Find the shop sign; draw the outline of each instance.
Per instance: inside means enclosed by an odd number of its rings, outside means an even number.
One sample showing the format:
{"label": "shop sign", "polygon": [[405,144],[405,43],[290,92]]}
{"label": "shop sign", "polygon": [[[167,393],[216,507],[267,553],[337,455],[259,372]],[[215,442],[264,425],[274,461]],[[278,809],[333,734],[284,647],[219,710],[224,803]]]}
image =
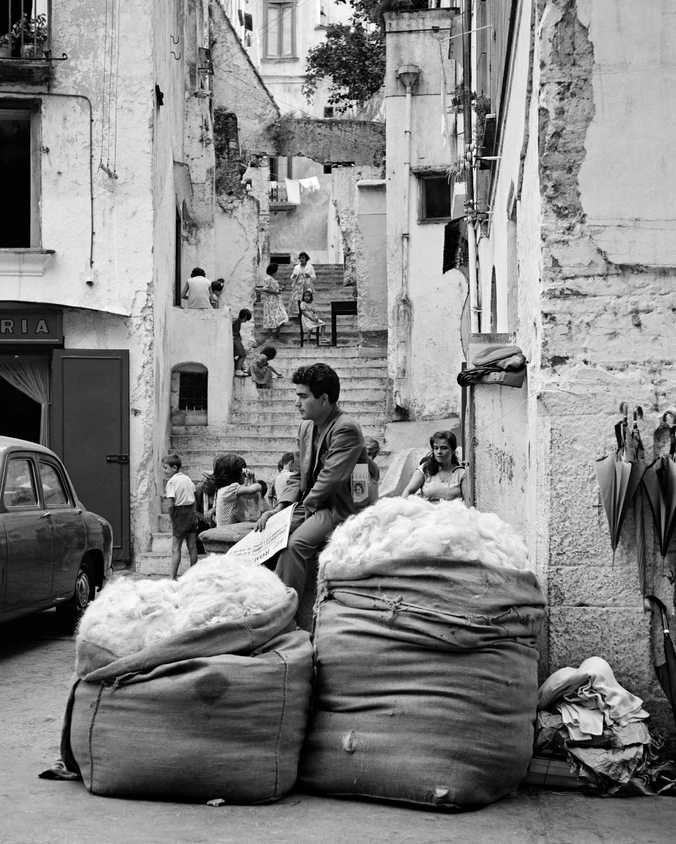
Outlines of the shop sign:
{"label": "shop sign", "polygon": [[24,311],[0,309],[0,345],[5,344],[9,345],[24,344],[28,345],[43,344],[57,345],[63,342],[61,313],[57,311]]}

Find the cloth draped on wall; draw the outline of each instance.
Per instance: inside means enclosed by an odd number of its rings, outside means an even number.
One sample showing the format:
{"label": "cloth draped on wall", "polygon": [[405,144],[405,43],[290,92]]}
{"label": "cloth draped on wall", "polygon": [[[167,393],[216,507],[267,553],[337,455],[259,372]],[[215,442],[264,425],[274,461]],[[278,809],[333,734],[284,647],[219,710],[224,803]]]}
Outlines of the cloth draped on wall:
{"label": "cloth draped on wall", "polygon": [[0,358],[0,376],[10,383],[14,387],[41,405],[40,438],[40,445],[49,446],[50,439],[49,424],[49,398],[50,366],[47,358],[29,358],[13,357],[11,358]]}

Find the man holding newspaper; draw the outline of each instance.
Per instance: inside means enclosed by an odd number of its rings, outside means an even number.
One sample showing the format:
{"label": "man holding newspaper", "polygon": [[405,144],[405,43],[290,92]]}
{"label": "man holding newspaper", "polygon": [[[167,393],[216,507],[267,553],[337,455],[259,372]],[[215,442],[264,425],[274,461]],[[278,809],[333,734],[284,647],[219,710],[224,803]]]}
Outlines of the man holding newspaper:
{"label": "man holding newspaper", "polygon": [[299,458],[276,507],[262,515],[256,525],[256,531],[263,531],[269,518],[287,507],[296,504],[292,518],[288,546],[281,552],[275,571],[283,582],[297,591],[300,600],[304,589],[308,562],[337,526],[349,517],[369,505],[368,460],[361,426],[343,411],[337,403],[340,391],[340,381],[336,372],[326,364],[316,363],[310,366],[297,369],[292,378],[296,394],[296,404],[302,420],[298,434]]}

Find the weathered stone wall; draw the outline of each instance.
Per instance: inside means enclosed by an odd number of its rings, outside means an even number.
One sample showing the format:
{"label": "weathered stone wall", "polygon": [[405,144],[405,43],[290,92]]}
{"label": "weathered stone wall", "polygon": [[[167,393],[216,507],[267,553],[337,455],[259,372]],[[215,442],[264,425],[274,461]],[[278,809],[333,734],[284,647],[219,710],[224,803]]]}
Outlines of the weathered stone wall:
{"label": "weathered stone wall", "polygon": [[[675,100],[671,48],[676,28],[669,2],[657,2],[637,22],[618,0],[554,0],[541,4],[538,47],[540,60],[539,119],[542,261],[542,359],[543,403],[550,419],[550,449],[538,471],[550,476],[550,546],[549,550],[550,668],[576,663],[593,652],[608,659],[620,680],[646,699],[648,707],[664,724],[669,721],[653,675],[649,643],[649,616],[644,613],[639,588],[631,511],[614,559],[594,473],[594,459],[612,450],[620,401],[643,405],[647,417],[641,427],[649,459],[653,432],[663,411],[674,404],[676,385],[674,313],[676,309],[674,163],[668,155],[656,162],[648,150],[667,146]],[[668,560],[664,576],[648,531],[649,587],[673,601],[673,556]]]}
{"label": "weathered stone wall", "polygon": [[356,165],[369,165],[381,167],[385,151],[385,124],[378,122],[351,120],[322,120],[285,116],[269,127],[269,134],[272,142],[279,155],[308,157],[319,163],[352,163]]}

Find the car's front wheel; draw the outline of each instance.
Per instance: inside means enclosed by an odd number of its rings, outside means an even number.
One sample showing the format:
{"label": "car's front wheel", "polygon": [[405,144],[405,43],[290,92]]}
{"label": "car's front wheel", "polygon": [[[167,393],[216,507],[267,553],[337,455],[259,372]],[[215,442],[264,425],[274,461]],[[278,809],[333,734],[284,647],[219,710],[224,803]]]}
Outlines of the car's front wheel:
{"label": "car's front wheel", "polygon": [[72,597],[56,607],[57,613],[62,622],[69,627],[73,627],[94,597],[95,586],[91,564],[85,559],[80,564],[75,583],[74,593]]}

